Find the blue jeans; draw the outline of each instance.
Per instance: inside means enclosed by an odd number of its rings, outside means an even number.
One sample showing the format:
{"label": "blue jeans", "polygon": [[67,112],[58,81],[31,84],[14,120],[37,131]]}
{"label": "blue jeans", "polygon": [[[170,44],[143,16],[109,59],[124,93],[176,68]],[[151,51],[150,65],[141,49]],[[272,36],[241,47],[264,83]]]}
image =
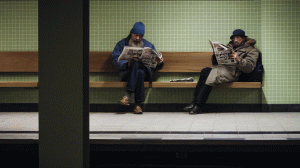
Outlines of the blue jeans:
{"label": "blue jeans", "polygon": [[139,62],[133,61],[130,65],[128,72],[121,80],[127,82],[126,91],[128,91],[132,93],[135,93],[135,103],[139,103],[144,102],[144,81],[148,81],[147,79],[149,78],[147,74],[148,70],[143,64]]}

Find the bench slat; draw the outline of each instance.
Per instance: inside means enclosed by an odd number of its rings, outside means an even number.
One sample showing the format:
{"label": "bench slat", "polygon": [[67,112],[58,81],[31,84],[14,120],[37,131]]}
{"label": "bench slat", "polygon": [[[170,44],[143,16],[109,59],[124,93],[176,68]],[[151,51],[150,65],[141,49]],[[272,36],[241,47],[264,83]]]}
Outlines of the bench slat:
{"label": "bench slat", "polygon": [[[97,88],[97,87],[100,88],[104,87],[109,88],[119,88],[126,87],[126,82],[112,81],[113,82],[105,81],[100,81],[98,82],[91,82],[89,83],[90,87]],[[0,82],[0,87],[36,87],[38,86],[38,82],[32,82],[22,81],[18,82],[14,81],[6,81],[4,82]],[[145,82],[144,85],[145,87],[149,87],[149,82]]]}
{"label": "bench slat", "polygon": [[[195,88],[197,84],[197,82],[153,82],[152,85],[153,88]],[[261,88],[261,83],[259,82],[233,82],[231,83],[224,83],[216,86],[213,88]]]}
{"label": "bench slat", "polygon": [[4,51],[0,52],[0,60],[1,58],[0,65],[0,72],[38,72],[38,52],[36,51],[31,51],[13,52],[9,52]]}
{"label": "bench slat", "polygon": [[24,81],[20,82],[0,82],[0,87],[37,87],[37,82],[31,82]]}
{"label": "bench slat", "polygon": [[196,82],[152,82],[152,87],[155,88],[195,88],[197,84]]}
{"label": "bench slat", "polygon": [[90,52],[89,59],[89,68],[90,72],[118,72],[118,71],[114,66],[112,62],[112,58],[111,56],[112,52],[98,52],[92,51],[94,52]]}
{"label": "bench slat", "polygon": [[[203,68],[211,66],[211,58],[212,52],[161,52],[163,56],[164,60],[166,66],[161,70],[157,72],[200,72]],[[0,61],[0,72],[38,72],[38,51],[14,51],[16,52],[10,51],[8,52],[3,50],[0,54],[1,63]],[[109,52],[91,51],[89,58],[89,66],[90,72],[117,72],[117,70],[114,66],[112,62],[111,53],[113,52]]]}
{"label": "bench slat", "polygon": [[[196,82],[153,82],[152,84],[152,88],[195,88],[197,84]],[[233,82],[231,83],[226,83],[215,86],[214,88],[261,88],[261,83],[259,82]],[[126,87],[126,82],[110,81],[94,81],[89,84],[91,88],[121,88]],[[25,82],[0,82],[0,87],[37,87],[37,82],[27,82],[23,81]],[[144,85],[145,87],[149,87],[149,83],[145,81]]]}
{"label": "bench slat", "polygon": [[212,52],[161,52],[164,59],[164,62],[166,66],[162,69],[157,72],[200,72],[203,68],[212,66],[211,59]]}
{"label": "bench slat", "polygon": [[229,83],[225,83],[215,86],[215,88],[262,88],[261,82],[233,82]]}
{"label": "bench slat", "polygon": [[[126,82],[110,81],[93,81],[95,82],[90,82],[89,85],[90,87],[95,88],[104,88],[102,87],[109,88],[121,88],[126,87]],[[144,82],[144,87],[149,87],[149,82]]]}
{"label": "bench slat", "polygon": [[[165,66],[162,70],[157,72],[200,72],[203,68],[211,66],[211,58],[212,52],[161,52],[164,58]],[[38,72],[38,51],[2,51],[0,54],[0,72]],[[89,63],[90,72],[117,72],[117,71],[112,62],[111,54],[112,52],[94,51],[90,52]],[[196,82],[153,82],[152,87],[155,88],[196,88]],[[227,83],[216,86],[216,88],[260,88],[262,87],[260,82],[234,82],[232,83]],[[90,82],[90,87],[126,87],[126,82],[112,81],[113,82],[105,81],[100,81],[98,82]],[[37,87],[37,82],[0,82],[0,87]],[[149,87],[149,83],[145,81],[145,87]]]}
{"label": "bench slat", "polygon": [[[157,72],[200,72],[203,68],[207,67],[212,66],[211,62],[211,58],[212,52],[161,52],[163,56],[165,65],[167,65],[162,69]],[[90,72],[118,72],[112,63],[111,52],[90,52],[90,65],[89,63],[90,68]]]}

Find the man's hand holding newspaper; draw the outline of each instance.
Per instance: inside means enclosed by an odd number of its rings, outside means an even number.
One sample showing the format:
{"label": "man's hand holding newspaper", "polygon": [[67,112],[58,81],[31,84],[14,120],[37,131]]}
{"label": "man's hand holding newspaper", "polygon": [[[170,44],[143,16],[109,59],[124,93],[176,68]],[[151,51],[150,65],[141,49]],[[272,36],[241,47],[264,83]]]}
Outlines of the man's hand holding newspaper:
{"label": "man's hand holding newspaper", "polygon": [[229,58],[232,58],[237,62],[241,61],[240,60],[240,58],[236,52],[232,49],[231,54],[229,54]]}
{"label": "man's hand holding newspaper", "polygon": [[163,57],[159,58],[161,57],[156,57],[157,63],[160,64],[163,62]]}

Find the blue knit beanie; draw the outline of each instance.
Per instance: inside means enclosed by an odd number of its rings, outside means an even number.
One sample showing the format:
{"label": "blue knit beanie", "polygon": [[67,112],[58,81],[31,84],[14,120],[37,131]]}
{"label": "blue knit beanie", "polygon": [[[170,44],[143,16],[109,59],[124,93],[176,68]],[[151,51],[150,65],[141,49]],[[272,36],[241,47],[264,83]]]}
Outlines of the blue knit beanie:
{"label": "blue knit beanie", "polygon": [[231,37],[230,38],[231,40],[234,36],[238,36],[245,37],[247,38],[247,36],[245,36],[245,31],[244,31],[241,29],[238,29],[234,30]]}
{"label": "blue knit beanie", "polygon": [[145,25],[141,22],[136,22],[130,32],[130,33],[137,34],[142,34],[140,35],[144,36],[145,30]]}

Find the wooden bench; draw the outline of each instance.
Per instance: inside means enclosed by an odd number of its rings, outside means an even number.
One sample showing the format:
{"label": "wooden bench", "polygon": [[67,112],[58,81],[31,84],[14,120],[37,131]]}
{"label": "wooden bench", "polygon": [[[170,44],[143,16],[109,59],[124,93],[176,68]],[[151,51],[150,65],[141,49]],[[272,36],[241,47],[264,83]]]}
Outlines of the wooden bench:
{"label": "wooden bench", "polygon": [[[199,73],[203,68],[211,66],[211,58],[212,52],[161,52],[163,56],[165,64],[164,68],[157,73],[192,73],[194,72]],[[0,54],[0,72],[3,73],[25,73],[23,72],[38,73],[38,51],[15,51],[17,52],[2,51]],[[111,52],[103,52],[93,51],[90,52],[89,69],[91,73],[116,73],[118,72],[112,63],[111,56]],[[198,81],[190,82],[166,82],[152,81],[152,88],[195,88]],[[216,86],[216,88],[262,88],[261,82],[234,82],[230,83],[226,83]],[[125,82],[115,81],[90,81],[90,88],[99,88],[112,87],[114,88],[123,87],[127,86]],[[0,81],[0,87],[38,87],[38,82],[18,81]],[[149,83],[145,81],[145,87],[149,87]]]}

